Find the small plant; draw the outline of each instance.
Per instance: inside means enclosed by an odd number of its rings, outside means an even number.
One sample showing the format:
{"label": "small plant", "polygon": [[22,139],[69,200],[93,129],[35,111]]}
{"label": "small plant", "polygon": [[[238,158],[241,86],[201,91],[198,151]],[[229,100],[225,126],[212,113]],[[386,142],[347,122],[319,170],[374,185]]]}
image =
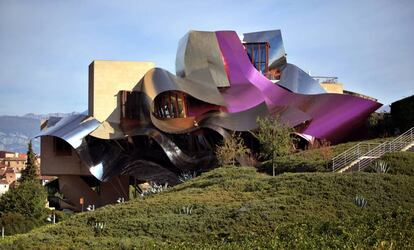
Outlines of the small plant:
{"label": "small plant", "polygon": [[363,208],[367,206],[367,200],[365,200],[365,198],[361,196],[356,196],[355,199],[355,205],[361,208]]}
{"label": "small plant", "polygon": [[168,183],[166,183],[163,185],[159,185],[156,183],[152,183],[146,190],[141,193],[141,195],[142,197],[147,196],[158,193],[165,191],[168,187]]}
{"label": "small plant", "polygon": [[377,161],[376,163],[375,161],[374,167],[373,167],[376,173],[387,173],[390,169],[390,168],[387,163],[388,162],[382,161]]}
{"label": "small plant", "polygon": [[236,165],[236,161],[238,157],[242,157],[250,154],[250,149],[246,147],[243,140],[240,135],[236,133],[232,133],[230,137],[224,137],[222,145],[217,147],[216,151],[216,155],[218,160],[221,165],[230,165],[234,167]]}
{"label": "small plant", "polygon": [[180,214],[191,215],[193,210],[193,206],[185,206],[183,207],[179,210],[179,212]]}
{"label": "small plant", "polygon": [[106,224],[103,222],[95,222],[95,224],[93,226],[95,233],[95,235],[99,236],[100,235],[104,232]]}
{"label": "small plant", "polygon": [[178,177],[180,182],[182,182],[182,183],[187,181],[196,177],[197,173],[196,175],[196,172],[184,172]]}

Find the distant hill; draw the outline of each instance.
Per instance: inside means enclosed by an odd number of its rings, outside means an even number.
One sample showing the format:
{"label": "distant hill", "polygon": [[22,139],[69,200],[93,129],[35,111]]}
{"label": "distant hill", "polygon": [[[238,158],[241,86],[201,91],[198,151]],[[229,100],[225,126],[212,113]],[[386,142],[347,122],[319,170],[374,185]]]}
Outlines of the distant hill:
{"label": "distant hill", "polygon": [[[74,114],[74,113],[62,113],[40,114],[35,114],[31,113],[23,116],[0,116],[0,150],[3,150],[26,153],[27,149],[27,145],[30,139],[40,132],[40,123],[42,119],[47,119],[48,117],[55,116],[62,117]],[[40,153],[40,140],[36,138],[33,142],[34,151],[37,153]]]}

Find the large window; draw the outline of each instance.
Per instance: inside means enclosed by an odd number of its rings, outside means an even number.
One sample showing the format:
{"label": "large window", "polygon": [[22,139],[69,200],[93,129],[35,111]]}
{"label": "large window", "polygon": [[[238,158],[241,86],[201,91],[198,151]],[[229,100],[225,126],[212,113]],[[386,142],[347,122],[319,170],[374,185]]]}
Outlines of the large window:
{"label": "large window", "polygon": [[244,45],[252,64],[253,64],[255,68],[263,74],[266,74],[268,71],[268,54],[269,44],[267,43],[245,43]]}
{"label": "large window", "polygon": [[174,91],[170,91],[157,96],[154,102],[154,114],[159,118],[183,118],[187,117],[187,110],[185,94],[181,92]]}
{"label": "large window", "polygon": [[270,46],[268,42],[264,43],[245,43],[244,46],[252,64],[253,64],[255,68],[269,79],[272,80],[279,80],[281,74],[279,69],[269,69],[269,50]]}

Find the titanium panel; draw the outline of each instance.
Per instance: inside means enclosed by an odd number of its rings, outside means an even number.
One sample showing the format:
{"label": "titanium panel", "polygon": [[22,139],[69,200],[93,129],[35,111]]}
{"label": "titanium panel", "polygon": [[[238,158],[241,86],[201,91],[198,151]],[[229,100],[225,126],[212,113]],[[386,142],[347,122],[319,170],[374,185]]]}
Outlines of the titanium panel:
{"label": "titanium panel", "polygon": [[269,108],[277,106],[288,106],[296,108],[309,115],[312,119],[308,126],[299,132],[310,135],[317,138],[323,138],[335,142],[348,132],[355,126],[363,120],[371,113],[382,105],[377,102],[353,96],[336,94],[327,94],[308,95],[292,93],[273,83],[257,71],[250,62],[244,49],[235,32],[227,31],[220,31],[216,33],[219,42],[220,48],[227,63],[230,84],[242,82],[248,82],[253,85],[261,91]]}
{"label": "titanium panel", "polygon": [[308,74],[295,65],[289,63],[282,67],[281,72],[281,79],[276,83],[288,89],[293,92],[303,94],[321,94],[326,92],[319,83]]}
{"label": "titanium panel", "polygon": [[229,87],[230,85],[225,71],[223,62],[217,40],[214,32],[189,31],[184,37],[180,39],[176,56],[176,75],[180,77],[197,81],[205,82],[205,81],[218,87]]}

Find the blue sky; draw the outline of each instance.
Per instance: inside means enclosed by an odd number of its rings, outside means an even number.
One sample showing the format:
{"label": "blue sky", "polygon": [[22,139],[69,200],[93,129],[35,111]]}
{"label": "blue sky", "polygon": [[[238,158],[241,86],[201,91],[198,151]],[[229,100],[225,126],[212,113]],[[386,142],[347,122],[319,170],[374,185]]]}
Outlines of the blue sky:
{"label": "blue sky", "polygon": [[59,1],[24,1],[0,0],[0,115],[20,115],[31,112],[41,113],[83,111],[87,109],[87,94],[88,64],[95,59],[142,61],[154,61],[158,66],[174,72],[175,54],[178,41],[188,30],[234,30],[239,33],[281,28],[288,60],[314,75],[338,76],[348,90],[359,92],[375,97],[385,104],[414,94],[414,1],[408,0],[308,1],[224,1],[156,1]]}

